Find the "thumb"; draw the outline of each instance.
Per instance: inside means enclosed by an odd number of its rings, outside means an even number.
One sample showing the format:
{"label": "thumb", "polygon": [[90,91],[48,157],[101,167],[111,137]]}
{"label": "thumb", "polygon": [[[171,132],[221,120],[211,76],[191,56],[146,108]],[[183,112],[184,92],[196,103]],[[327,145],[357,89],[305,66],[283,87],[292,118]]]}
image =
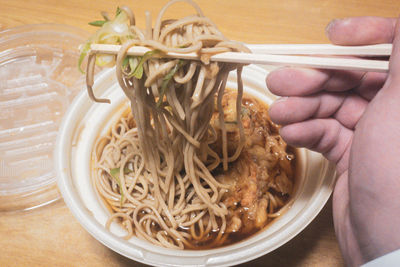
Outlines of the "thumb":
{"label": "thumb", "polygon": [[369,45],[383,43],[391,43],[393,39],[393,35],[396,22],[396,18],[370,17],[350,17],[350,18],[331,20],[326,29],[326,34],[332,43],[338,45]]}

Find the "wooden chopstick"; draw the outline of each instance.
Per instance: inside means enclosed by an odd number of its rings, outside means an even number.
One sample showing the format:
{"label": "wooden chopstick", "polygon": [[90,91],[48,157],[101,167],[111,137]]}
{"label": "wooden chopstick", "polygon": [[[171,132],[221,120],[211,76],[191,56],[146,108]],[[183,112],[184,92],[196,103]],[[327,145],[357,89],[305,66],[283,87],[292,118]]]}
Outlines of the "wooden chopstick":
{"label": "wooden chopstick", "polygon": [[[286,66],[309,67],[326,69],[349,70],[363,71],[380,72],[387,72],[389,67],[388,61],[380,60],[363,59],[355,58],[346,58],[318,56],[279,55],[269,54],[259,54],[230,52],[226,52],[211,56],[210,60],[213,61],[234,63],[271,65]],[[117,54],[121,46],[117,45],[92,44],[90,53],[111,54]],[[181,53],[174,53],[170,52],[162,55],[164,58],[176,58],[190,60],[199,60],[198,54],[194,53],[189,53],[185,54]],[[129,49],[127,54],[134,56],[141,56],[145,53],[152,50],[150,48],[136,46]],[[353,55],[354,53],[347,52],[340,55]],[[368,49],[361,47],[364,55]],[[344,47],[347,48],[351,48],[352,52],[357,47]],[[344,53],[345,48],[340,48],[342,53]],[[299,50],[295,53],[299,55]],[[333,53],[332,49],[330,55],[334,54]],[[373,56],[370,52],[369,56]],[[386,47],[386,54],[388,48]]]}
{"label": "wooden chopstick", "polygon": [[375,56],[390,56],[392,49],[392,44],[379,44],[375,45],[355,46],[343,46],[328,44],[246,44],[247,47],[252,50],[253,53],[260,54],[270,54],[293,55],[339,55],[360,56],[364,57]]}

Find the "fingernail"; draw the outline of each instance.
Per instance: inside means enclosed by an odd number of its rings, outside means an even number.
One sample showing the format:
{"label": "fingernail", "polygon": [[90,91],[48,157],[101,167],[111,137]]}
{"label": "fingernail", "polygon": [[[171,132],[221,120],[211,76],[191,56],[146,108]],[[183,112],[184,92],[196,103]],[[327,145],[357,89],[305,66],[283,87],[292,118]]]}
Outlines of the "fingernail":
{"label": "fingernail", "polygon": [[338,19],[335,19],[331,20],[327,26],[326,25],[325,32],[326,36],[329,36],[331,30],[334,24],[338,22],[340,20]]}

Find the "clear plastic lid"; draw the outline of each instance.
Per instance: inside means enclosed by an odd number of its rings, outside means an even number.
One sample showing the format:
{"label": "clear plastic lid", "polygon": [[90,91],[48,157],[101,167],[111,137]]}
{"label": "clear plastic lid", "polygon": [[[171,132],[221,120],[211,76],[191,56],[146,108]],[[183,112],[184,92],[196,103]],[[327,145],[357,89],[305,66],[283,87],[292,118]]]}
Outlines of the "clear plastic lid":
{"label": "clear plastic lid", "polygon": [[7,211],[29,209],[53,202],[60,197],[55,183],[56,177],[53,167],[53,152],[59,125],[64,113],[75,95],[83,88],[84,80],[84,75],[78,71],[77,64],[79,56],[78,47],[88,38],[88,33],[79,29],[63,25],[42,24],[40,25],[29,25],[10,29],[0,32],[0,211]]}

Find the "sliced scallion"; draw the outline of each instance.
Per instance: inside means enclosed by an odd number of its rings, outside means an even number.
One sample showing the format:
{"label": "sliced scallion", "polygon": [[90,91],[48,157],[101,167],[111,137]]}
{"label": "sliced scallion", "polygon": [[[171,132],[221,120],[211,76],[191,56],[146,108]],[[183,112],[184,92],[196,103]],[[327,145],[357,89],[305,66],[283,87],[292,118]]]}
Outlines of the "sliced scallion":
{"label": "sliced scallion", "polygon": [[78,63],[78,67],[80,71],[80,72],[84,74],[85,73],[82,69],[81,66],[83,61],[87,54],[90,49],[91,42],[88,41],[84,46],[82,49],[81,53],[80,54]]}
{"label": "sliced scallion", "polygon": [[157,103],[157,107],[160,107],[162,102],[168,85],[171,80],[176,73],[179,69],[184,63],[184,61],[183,60],[179,60],[177,64],[169,71],[163,79],[160,92],[159,98]]}
{"label": "sliced scallion", "polygon": [[93,21],[88,23],[89,25],[98,27],[102,27],[107,21],[103,20],[96,20],[98,21]]}
{"label": "sliced scallion", "polygon": [[147,52],[141,57],[139,62],[132,73],[127,77],[129,78],[134,77],[138,79],[141,79],[143,75],[143,66],[146,61],[155,55],[159,53],[159,50],[153,50]]}
{"label": "sliced scallion", "polygon": [[[120,168],[114,168],[110,169],[110,174],[114,180],[115,180],[119,187],[120,195],[121,193],[121,199],[120,201],[121,207],[124,200],[124,196],[119,175],[120,171]],[[124,170],[124,174],[127,174],[132,171],[126,166],[125,166]]]}

